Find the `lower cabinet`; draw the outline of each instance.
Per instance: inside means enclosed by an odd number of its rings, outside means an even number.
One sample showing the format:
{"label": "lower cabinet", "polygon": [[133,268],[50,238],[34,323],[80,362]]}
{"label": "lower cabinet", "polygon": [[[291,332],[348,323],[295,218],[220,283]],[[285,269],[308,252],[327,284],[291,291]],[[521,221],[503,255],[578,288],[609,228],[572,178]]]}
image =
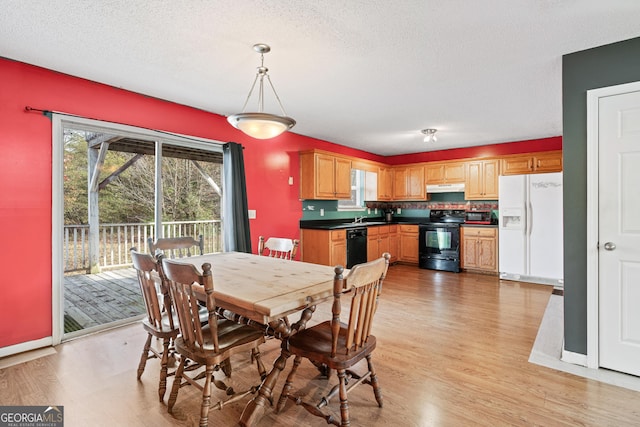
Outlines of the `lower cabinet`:
{"label": "lower cabinet", "polygon": [[418,240],[419,236],[418,225],[401,225],[399,227],[399,250],[398,261],[407,263],[418,264],[419,258],[419,242]]}
{"label": "lower cabinet", "polygon": [[483,272],[494,273],[498,273],[498,249],[497,228],[471,227],[461,227],[462,243],[463,241],[461,258],[462,262],[461,267],[467,270],[471,270]]}
{"label": "lower cabinet", "polygon": [[398,229],[398,225],[389,225],[389,243],[390,263],[394,263],[398,261],[399,251],[399,242]]}
{"label": "lower cabinet", "polygon": [[367,261],[371,261],[381,257],[383,253],[390,252],[390,244],[389,225],[384,225],[380,226],[371,226],[367,227]]}
{"label": "lower cabinet", "polygon": [[301,261],[332,266],[339,265],[346,266],[346,229],[334,230],[301,229]]}

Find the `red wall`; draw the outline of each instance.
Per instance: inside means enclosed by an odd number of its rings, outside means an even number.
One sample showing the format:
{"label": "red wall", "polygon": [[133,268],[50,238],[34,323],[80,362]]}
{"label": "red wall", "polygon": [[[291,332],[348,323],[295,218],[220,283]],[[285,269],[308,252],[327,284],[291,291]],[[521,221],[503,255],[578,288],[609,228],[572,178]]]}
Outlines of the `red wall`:
{"label": "red wall", "polygon": [[[251,221],[251,233],[255,247],[259,234],[299,237],[298,222],[302,214],[298,193],[299,165],[297,151],[318,148],[373,160],[396,164],[403,160],[402,155],[387,159],[383,157],[288,132],[273,140],[261,141],[252,139],[231,127],[222,116],[13,61],[0,58],[0,240],[0,263],[2,274],[0,283],[0,348],[52,335],[51,318],[51,152],[52,136],[51,121],[40,113],[25,112],[25,106],[68,113],[85,117],[223,141],[236,141],[244,146],[249,209],[257,210],[257,218]],[[517,143],[511,149],[526,151],[534,151],[559,148],[559,136],[551,147],[537,141]],[[433,152],[411,156],[411,162],[440,159]],[[495,150],[508,149],[510,144],[496,146]],[[289,176],[294,177],[294,185],[287,184]]]}
{"label": "red wall", "polygon": [[385,161],[389,164],[394,165],[423,162],[451,160],[467,158],[484,157],[490,157],[531,152],[561,150],[562,148],[562,136],[531,140],[462,148],[401,155],[387,157]]}

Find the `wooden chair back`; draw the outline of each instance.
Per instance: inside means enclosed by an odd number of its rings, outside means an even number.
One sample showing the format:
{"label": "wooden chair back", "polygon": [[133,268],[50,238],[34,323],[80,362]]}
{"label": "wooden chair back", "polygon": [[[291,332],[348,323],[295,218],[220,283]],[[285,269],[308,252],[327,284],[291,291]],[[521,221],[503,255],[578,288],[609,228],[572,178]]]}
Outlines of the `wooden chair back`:
{"label": "wooden chair back", "polygon": [[167,324],[163,325],[163,321],[162,313],[166,310],[169,323],[169,330],[175,329],[171,308],[171,301],[168,288],[163,283],[156,260],[151,255],[139,252],[134,247],[130,251],[134,269],[136,269],[139,284],[147,312],[148,322],[160,331],[167,329]]}
{"label": "wooden chair back", "polygon": [[265,241],[264,236],[259,236],[258,254],[261,255],[291,260],[295,259],[295,258],[299,244],[299,239],[294,239],[271,237]]}
{"label": "wooden chair back", "polygon": [[180,333],[187,347],[200,351],[204,349],[205,338],[203,334],[203,330],[198,312],[200,307],[198,301],[198,293],[202,297],[206,297],[206,305],[208,313],[208,328],[211,334],[211,342],[213,343],[215,352],[219,352],[216,307],[213,291],[214,289],[210,263],[206,263],[202,265],[203,274],[199,273],[193,265],[179,263],[161,256],[163,272],[166,277],[173,305],[178,317]]}
{"label": "wooden chair back", "polygon": [[204,253],[204,244],[203,235],[199,235],[197,239],[189,236],[185,237],[160,238],[154,241],[152,238],[148,238],[149,251],[152,255],[156,255],[161,252],[167,257],[173,259],[191,256],[196,254],[201,255]]}
{"label": "wooden chair back", "polygon": [[[389,264],[390,254],[384,253],[382,257],[372,261],[354,266],[343,279],[343,267],[338,265],[335,269],[334,288],[334,299],[332,309],[332,317],[331,324],[332,338],[331,357],[335,357],[337,353],[348,354],[361,348],[371,333],[371,327],[378,304],[379,297]],[[350,300],[350,311],[346,330],[347,334],[344,348],[338,348],[339,336],[341,321],[342,304],[345,299]]]}

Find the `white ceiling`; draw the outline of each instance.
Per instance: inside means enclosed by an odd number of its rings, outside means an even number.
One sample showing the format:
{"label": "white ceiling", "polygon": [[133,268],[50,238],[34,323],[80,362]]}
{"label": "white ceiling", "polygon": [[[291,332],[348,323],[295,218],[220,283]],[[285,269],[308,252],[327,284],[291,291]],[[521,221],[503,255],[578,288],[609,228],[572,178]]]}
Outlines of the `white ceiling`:
{"label": "white ceiling", "polygon": [[[99,0],[0,0],[0,56],[36,65],[224,115],[239,113],[251,86],[260,58],[251,45],[265,42],[273,48],[264,60],[287,114],[297,120],[296,133],[383,155],[392,155],[557,136],[562,134],[561,55],[640,36],[640,0],[241,0]],[[437,143],[424,144],[420,129],[438,128]],[[280,114],[278,107],[265,105],[265,111]],[[274,97],[266,92],[267,105]]]}

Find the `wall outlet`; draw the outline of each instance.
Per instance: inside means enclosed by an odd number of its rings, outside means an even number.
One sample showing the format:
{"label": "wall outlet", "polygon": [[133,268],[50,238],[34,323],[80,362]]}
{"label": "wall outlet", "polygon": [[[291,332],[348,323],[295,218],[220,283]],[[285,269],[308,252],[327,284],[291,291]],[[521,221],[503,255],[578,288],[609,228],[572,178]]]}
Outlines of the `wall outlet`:
{"label": "wall outlet", "polygon": [[288,183],[289,185],[293,185],[293,176],[290,176],[288,179]]}
{"label": "wall outlet", "polygon": [[401,214],[401,208],[397,208],[397,214]]}
{"label": "wall outlet", "polygon": [[376,207],[374,210],[375,215],[376,214],[378,213],[378,209]]}
{"label": "wall outlet", "polygon": [[248,218],[251,219],[256,219],[256,210],[248,210]]}
{"label": "wall outlet", "polygon": [[367,210],[367,214],[371,214],[371,211],[369,207]]}
{"label": "wall outlet", "polygon": [[324,216],[324,210],[322,207],[320,210],[320,216]]}

